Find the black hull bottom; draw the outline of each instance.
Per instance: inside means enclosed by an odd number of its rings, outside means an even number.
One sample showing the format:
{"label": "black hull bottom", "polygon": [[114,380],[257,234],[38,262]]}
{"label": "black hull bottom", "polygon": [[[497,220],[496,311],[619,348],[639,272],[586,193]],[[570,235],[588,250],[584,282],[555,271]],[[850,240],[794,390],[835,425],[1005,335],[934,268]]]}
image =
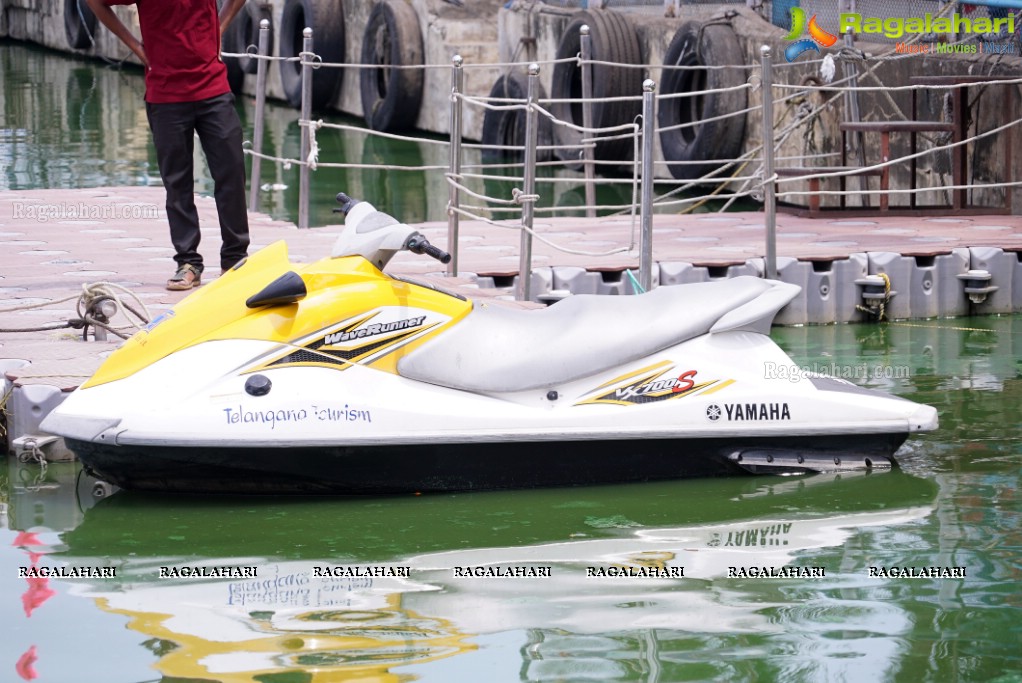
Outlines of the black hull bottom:
{"label": "black hull bottom", "polygon": [[762,437],[739,439],[673,439],[401,445],[366,447],[226,448],[191,448],[152,446],[112,446],[70,439],[66,442],[92,475],[126,489],[194,493],[234,493],[367,494],[477,490],[587,485],[764,473],[778,474],[889,468],[894,464],[892,455],[908,436],[904,434],[863,434],[855,435]]}

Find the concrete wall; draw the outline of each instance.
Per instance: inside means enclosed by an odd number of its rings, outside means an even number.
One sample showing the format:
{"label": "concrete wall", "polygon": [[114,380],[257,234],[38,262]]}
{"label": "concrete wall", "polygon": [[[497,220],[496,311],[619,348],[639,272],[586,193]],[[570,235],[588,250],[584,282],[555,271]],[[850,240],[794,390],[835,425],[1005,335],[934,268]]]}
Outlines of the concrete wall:
{"label": "concrete wall", "polygon": [[[484,97],[510,62],[540,61],[542,84],[549,96],[553,66],[542,62],[552,59],[573,10],[517,0],[504,7],[502,0],[471,0],[462,8],[441,0],[410,0],[419,18],[425,49],[424,101],[416,123],[419,129],[440,134],[449,133],[451,58],[459,53],[465,61],[465,92]],[[726,10],[735,14],[730,20],[744,50],[747,64],[759,65],[761,45],[773,47],[776,80],[798,85],[818,78],[815,65],[783,63],[784,32],[743,6],[682,5],[678,17],[665,18],[660,7],[627,8],[620,10],[630,18],[641,40],[643,61],[650,66],[644,75],[659,81],[663,55],[673,35],[685,20],[706,20]],[[1004,75],[1019,74],[1022,61],[1018,56],[971,55],[923,56],[887,61],[860,82],[865,86],[908,84],[910,75],[966,73]],[[37,42],[67,52],[62,0],[5,0],[0,15],[0,35]],[[809,154],[841,151],[842,141],[836,124],[845,116],[841,99],[829,105],[808,133],[793,134],[776,154],[787,165],[802,165],[785,159]],[[986,139],[969,147],[973,182],[984,183],[1018,177],[1019,171],[1006,172],[1009,149],[1019,147],[1022,134],[1016,131],[1014,141],[1003,135]],[[997,86],[1010,89],[1007,109],[992,87],[973,109],[976,130],[987,130],[1001,124],[1004,116],[1016,119],[1022,117],[1022,95],[1018,86]],[[887,119],[907,117],[912,106],[909,92],[860,94],[862,118]],[[345,62],[359,63],[363,31],[372,6],[370,2],[336,0],[343,8],[346,27]],[[915,184],[920,187],[950,184],[950,153],[921,158]],[[346,69],[334,108],[360,118],[362,114],[357,67]],[[120,60],[131,54],[104,28],[98,27],[95,46],[84,54]],[[919,118],[941,119],[942,92],[923,92],[919,98]],[[469,139],[481,139],[483,111],[479,106],[465,108],[464,133]],[[752,111],[746,121],[746,149],[754,148],[762,140],[760,111]],[[778,126],[786,126],[800,114],[799,102],[774,108]],[[284,0],[269,0],[274,29],[273,54],[278,54],[278,35]],[[1003,203],[1003,190],[976,191],[974,203],[997,205]],[[892,169],[892,188],[909,187],[909,167],[905,163]],[[268,71],[268,94],[283,99],[277,62]],[[823,103],[833,92],[805,91],[803,109]],[[908,153],[908,135],[892,136],[894,156]],[[945,204],[947,199],[937,192],[919,195],[919,203]],[[866,140],[867,162],[876,163],[879,140]],[[858,44],[867,53],[880,54],[890,49],[890,45]],[[116,9],[127,23],[137,25],[132,7]],[[749,106],[761,104],[761,91],[750,91]],[[1022,190],[1013,191],[1016,211],[1022,211]],[[907,194],[891,197],[892,206],[909,202]],[[246,92],[254,91],[255,76],[246,76]],[[655,146],[656,160],[663,160],[658,140]],[[758,80],[758,68],[749,70],[751,79]],[[871,178],[870,188],[878,188],[878,179]],[[920,150],[930,144],[923,137]],[[1022,166],[1022,159],[1015,159],[1015,168]],[[746,169],[746,174],[756,171],[754,165]],[[800,189],[789,183],[784,188]]]}
{"label": "concrete wall", "polygon": [[[502,4],[496,0],[471,0],[471,8],[459,7],[440,0],[410,0],[419,19],[424,42],[425,64],[435,66],[426,70],[424,80],[424,102],[418,118],[418,128],[437,133],[449,133],[451,73],[449,67],[454,54],[461,54],[468,65],[492,65],[498,61],[498,11]],[[0,11],[0,37],[35,42],[53,49],[137,64],[137,60],[103,25],[97,25],[94,46],[86,50],[76,51],[69,48],[64,29],[63,0],[3,0]],[[372,3],[358,0],[337,0],[337,6],[343,7],[346,39],[345,63],[356,64],[361,60],[361,44]],[[362,118],[358,68],[345,68],[342,89],[332,106],[338,110]],[[466,92],[486,95],[499,72],[492,67],[481,69],[473,67],[466,69]],[[278,34],[285,0],[269,0],[273,33],[271,54],[279,55]],[[268,70],[268,97],[283,100],[278,62],[273,62]],[[138,33],[135,7],[123,6],[114,9],[124,22]],[[467,132],[477,138],[481,129],[481,116],[472,115],[465,122]],[[245,91],[255,93],[255,75],[246,76]]]}

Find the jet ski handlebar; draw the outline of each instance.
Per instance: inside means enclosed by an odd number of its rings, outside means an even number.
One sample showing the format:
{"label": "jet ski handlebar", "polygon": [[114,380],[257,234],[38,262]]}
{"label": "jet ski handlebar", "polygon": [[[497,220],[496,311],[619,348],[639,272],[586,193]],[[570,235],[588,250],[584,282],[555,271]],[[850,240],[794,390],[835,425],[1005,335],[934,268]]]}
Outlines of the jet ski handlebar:
{"label": "jet ski handlebar", "polygon": [[342,206],[331,209],[333,213],[341,213],[347,215],[353,206],[359,202],[342,192],[339,192],[334,199]]}
{"label": "jet ski handlebar", "polygon": [[448,264],[452,258],[451,254],[431,244],[425,237],[417,233],[408,238],[405,247],[414,254],[425,254],[439,261],[443,264]]}
{"label": "jet ski handlebar", "polygon": [[356,200],[343,193],[338,193],[336,199],[341,206],[333,210],[344,215],[345,228],[335,243],[332,253],[332,257],[359,255],[365,258],[382,270],[397,252],[406,250],[416,254],[425,254],[445,264],[452,260],[452,255],[433,245],[416,229],[377,209],[368,202]]}

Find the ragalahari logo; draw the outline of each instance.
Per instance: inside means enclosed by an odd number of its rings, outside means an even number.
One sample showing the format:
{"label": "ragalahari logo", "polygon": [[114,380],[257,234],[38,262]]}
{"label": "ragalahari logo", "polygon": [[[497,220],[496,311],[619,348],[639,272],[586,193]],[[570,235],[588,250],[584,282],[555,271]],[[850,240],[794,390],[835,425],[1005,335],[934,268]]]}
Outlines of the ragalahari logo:
{"label": "ragalahari logo", "polygon": [[[803,53],[810,50],[820,51],[819,47],[832,47],[837,41],[837,36],[822,29],[817,23],[815,14],[810,18],[807,26],[805,10],[794,6],[790,9],[791,19],[791,30],[784,40],[795,41],[785,49],[785,56],[788,62],[792,62]],[[807,31],[810,37],[798,39]]]}

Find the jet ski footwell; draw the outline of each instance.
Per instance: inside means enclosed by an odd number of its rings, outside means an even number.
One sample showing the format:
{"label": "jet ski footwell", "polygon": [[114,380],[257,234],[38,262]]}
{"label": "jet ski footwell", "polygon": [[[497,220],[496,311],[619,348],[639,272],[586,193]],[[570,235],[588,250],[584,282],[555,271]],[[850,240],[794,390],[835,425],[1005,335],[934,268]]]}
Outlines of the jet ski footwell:
{"label": "jet ski footwell", "polygon": [[68,438],[68,444],[79,456],[89,474],[124,488],[153,491],[201,493],[252,493],[367,494],[459,491],[637,482],[690,477],[746,474],[795,474],[891,468],[895,463],[892,455],[908,435],[891,433],[861,434],[759,437],[511,442],[401,445],[352,447],[259,447],[199,448],[164,446],[114,446]]}

